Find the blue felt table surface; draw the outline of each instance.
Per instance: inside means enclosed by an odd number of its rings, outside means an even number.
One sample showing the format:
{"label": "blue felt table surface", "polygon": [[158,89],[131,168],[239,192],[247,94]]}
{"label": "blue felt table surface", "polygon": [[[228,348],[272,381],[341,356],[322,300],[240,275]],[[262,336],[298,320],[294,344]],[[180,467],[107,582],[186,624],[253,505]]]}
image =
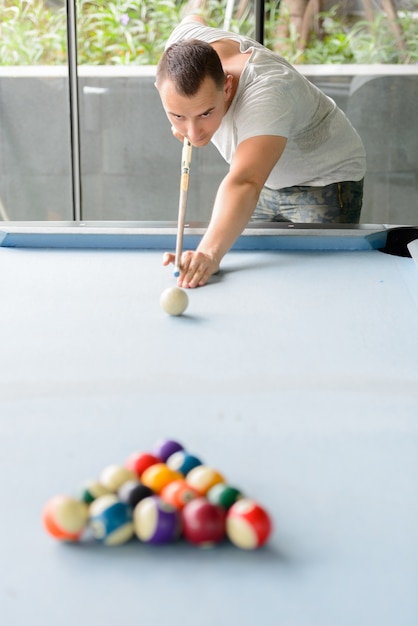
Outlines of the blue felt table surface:
{"label": "blue felt table surface", "polygon": [[[10,626],[42,626],[83,624],[167,626],[228,624],[275,626],[416,626],[418,617],[418,268],[412,259],[388,256],[378,252],[234,252],[226,256],[221,273],[206,287],[189,293],[190,307],[182,318],[170,318],[159,308],[159,295],[174,281],[171,269],[162,267],[160,251],[30,250],[0,249],[1,338],[0,387],[0,457],[3,500],[0,541],[0,605],[3,625]],[[41,527],[41,509],[48,498],[58,493],[69,493],[108,464],[122,462],[135,449],[149,449],[160,436],[172,436],[226,475],[229,481],[268,507],[276,527],[268,546],[249,554],[227,545],[204,551],[184,544],[155,548],[134,543],[111,549],[94,544],[58,545]]]}

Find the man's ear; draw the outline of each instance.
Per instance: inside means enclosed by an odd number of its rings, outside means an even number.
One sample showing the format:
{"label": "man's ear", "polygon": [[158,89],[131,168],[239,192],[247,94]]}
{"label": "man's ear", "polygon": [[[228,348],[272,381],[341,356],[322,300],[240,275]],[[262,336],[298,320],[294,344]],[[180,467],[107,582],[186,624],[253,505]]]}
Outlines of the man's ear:
{"label": "man's ear", "polygon": [[232,92],[233,86],[233,76],[229,74],[225,76],[225,82],[224,87],[225,95],[227,96],[227,100],[229,98]]}

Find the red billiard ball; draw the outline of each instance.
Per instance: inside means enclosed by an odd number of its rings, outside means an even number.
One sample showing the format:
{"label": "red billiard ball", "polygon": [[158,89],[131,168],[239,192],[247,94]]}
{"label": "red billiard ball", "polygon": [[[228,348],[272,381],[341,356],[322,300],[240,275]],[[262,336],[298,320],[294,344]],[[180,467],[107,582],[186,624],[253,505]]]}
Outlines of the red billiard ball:
{"label": "red billiard ball", "polygon": [[183,535],[187,541],[201,547],[209,547],[222,541],[225,536],[225,512],[223,508],[209,502],[205,498],[199,497],[186,504],[182,511],[182,517]]}
{"label": "red billiard ball", "polygon": [[183,509],[186,504],[195,498],[200,497],[200,493],[192,487],[184,480],[175,480],[164,487],[159,496],[166,502],[180,510]]}
{"label": "red billiard ball", "polygon": [[132,471],[134,471],[139,478],[141,478],[143,472],[149,467],[154,464],[161,463],[162,459],[152,454],[145,452],[133,452],[128,458],[125,463],[125,467]]}
{"label": "red billiard ball", "polygon": [[42,514],[42,518],[45,529],[50,535],[59,540],[65,541],[74,542],[79,540],[87,524],[88,518],[88,506],[86,503],[71,497],[60,495],[49,500],[44,507]]}
{"label": "red billiard ball", "polygon": [[159,496],[151,496],[140,501],[134,510],[134,527],[135,533],[139,540],[146,543],[157,544],[163,544],[177,540],[180,535],[181,529],[181,524],[180,513],[176,508],[165,502]]}
{"label": "red billiard ball", "polygon": [[245,498],[239,500],[232,505],[227,514],[226,521],[226,529],[227,535],[231,542],[238,547],[247,550],[255,549],[263,545],[268,539],[272,530],[272,522],[267,512],[253,500]]}

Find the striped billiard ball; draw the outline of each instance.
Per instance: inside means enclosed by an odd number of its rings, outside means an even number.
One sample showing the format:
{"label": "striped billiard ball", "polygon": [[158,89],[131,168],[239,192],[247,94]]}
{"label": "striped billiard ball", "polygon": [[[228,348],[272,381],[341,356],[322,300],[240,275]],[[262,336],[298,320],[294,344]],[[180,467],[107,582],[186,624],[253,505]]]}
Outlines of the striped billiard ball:
{"label": "striped billiard ball", "polygon": [[238,500],[244,496],[237,488],[224,483],[218,483],[209,489],[206,495],[207,499],[214,504],[216,504],[227,510]]}
{"label": "striped billiard ball", "polygon": [[244,498],[237,501],[228,511],[226,521],[226,526],[227,536],[233,544],[240,548],[249,550],[258,548],[264,544],[268,539],[272,530],[272,522],[267,512],[258,504],[252,499]]}
{"label": "striped billiard ball", "polygon": [[211,468],[206,465],[199,465],[191,470],[186,476],[186,480],[189,485],[197,490],[201,495],[205,495],[215,484],[221,483],[225,483],[224,477],[218,471]]}
{"label": "striped billiard ball", "polygon": [[79,491],[79,496],[82,501],[90,505],[95,499],[104,495],[107,495],[112,492],[108,489],[97,480],[91,480],[83,483]]}
{"label": "striped billiard ball", "polygon": [[133,537],[134,533],[132,517],[132,508],[127,504],[119,501],[115,494],[99,497],[90,506],[90,518],[89,525],[94,538],[108,546],[114,546],[123,544],[127,542]]}
{"label": "striped billiard ball", "polygon": [[174,541],[179,538],[181,530],[181,523],[179,511],[171,505],[165,502],[159,496],[152,496],[141,500],[134,510],[134,527],[135,533],[138,539],[143,542],[153,544],[162,544]]}
{"label": "striped billiard ball", "polygon": [[111,492],[116,493],[121,486],[129,480],[137,479],[137,476],[135,472],[123,466],[113,464],[104,468],[100,474],[99,479],[100,483]]}
{"label": "striped billiard ball", "polygon": [[62,541],[75,542],[79,540],[87,524],[88,518],[88,506],[86,503],[74,498],[63,495],[58,495],[49,500],[44,507],[42,514],[42,521],[47,532],[54,538]]}
{"label": "striped billiard ball", "polygon": [[186,475],[194,468],[202,464],[201,460],[197,457],[184,451],[185,450],[180,450],[169,456],[166,462],[167,466],[176,471],[180,472],[184,475]]}

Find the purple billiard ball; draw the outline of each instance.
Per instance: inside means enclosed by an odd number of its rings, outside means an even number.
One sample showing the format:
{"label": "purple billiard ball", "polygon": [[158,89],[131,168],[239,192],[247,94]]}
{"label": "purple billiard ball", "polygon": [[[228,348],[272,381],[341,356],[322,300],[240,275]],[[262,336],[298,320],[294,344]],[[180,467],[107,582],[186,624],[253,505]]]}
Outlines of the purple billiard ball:
{"label": "purple billiard ball", "polygon": [[151,496],[140,501],[134,509],[134,531],[139,540],[146,543],[157,544],[163,544],[177,540],[180,535],[181,529],[181,521],[179,511],[173,506],[165,502],[158,496]]}
{"label": "purple billiard ball", "polygon": [[154,445],[152,452],[153,454],[164,462],[173,454],[184,449],[182,445],[178,442],[173,440],[167,439],[159,439]]}

